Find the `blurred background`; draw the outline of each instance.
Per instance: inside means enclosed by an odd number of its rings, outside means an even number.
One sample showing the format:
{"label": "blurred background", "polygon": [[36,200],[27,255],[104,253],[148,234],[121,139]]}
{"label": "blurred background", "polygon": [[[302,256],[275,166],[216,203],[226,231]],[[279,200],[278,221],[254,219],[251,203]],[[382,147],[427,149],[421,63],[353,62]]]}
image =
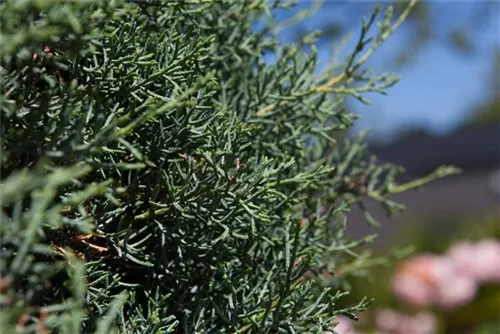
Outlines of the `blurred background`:
{"label": "blurred background", "polygon": [[[418,191],[395,196],[394,200],[407,205],[407,211],[394,217],[385,217],[382,209],[374,203],[366,203],[368,210],[383,223],[383,227],[375,229],[368,227],[360,213],[354,207],[348,218],[348,233],[357,238],[375,233],[379,235],[374,244],[375,252],[383,253],[395,248],[415,245],[415,255],[429,253],[443,256],[449,248],[458,243],[488,240],[498,242],[500,227],[500,1],[422,1],[417,4],[404,24],[382,45],[365,66],[373,68],[375,73],[395,72],[402,78],[389,92],[389,96],[369,95],[371,106],[364,105],[354,99],[348,101],[348,110],[361,116],[351,134],[367,129],[371,151],[381,160],[398,164],[406,168],[406,177],[410,179],[424,176],[440,165],[451,164],[463,168],[463,174],[435,182]],[[277,10],[275,19],[283,25],[278,35],[283,42],[292,43],[304,35],[318,29],[324,31],[318,45],[320,62],[326,63],[333,54],[339,54],[342,60],[354,49],[361,27],[361,17],[369,17],[376,3],[372,1],[300,1],[290,10]],[[481,283],[481,288],[467,304],[450,311],[430,308],[438,318],[441,329],[427,332],[466,333],[500,333],[500,291],[497,284]],[[391,289],[394,269],[402,262],[396,261],[383,271],[371,276],[371,283],[360,283],[354,297],[365,295],[377,297],[376,308],[391,307],[400,311],[414,313],[415,309],[399,301]],[[492,258],[475,258],[476,262],[489,261],[488,265],[500,275],[500,247],[494,246]],[[380,20],[387,6],[393,6],[396,18],[406,5],[406,1],[381,1]],[[340,51],[339,46],[346,36],[350,37]],[[470,320],[461,323],[458,318]],[[489,295],[489,304],[484,298]]]}
{"label": "blurred background", "polygon": [[[416,134],[447,135],[471,123],[478,123],[499,118],[498,106],[500,58],[499,51],[500,1],[420,1],[414,8],[406,21],[396,32],[371,58],[368,64],[377,73],[395,71],[402,77],[402,81],[390,90],[390,98],[376,95],[371,96],[372,106],[368,108],[352,103],[352,110],[362,116],[357,129],[370,129],[371,139],[379,143],[388,143],[402,137]],[[280,33],[281,40],[290,43],[296,41],[303,35],[319,29],[323,32],[318,45],[320,62],[326,63],[333,53],[340,53],[340,57],[349,55],[354,48],[361,28],[361,17],[369,17],[377,1],[313,1],[297,0],[297,5],[290,10],[278,10],[276,14],[277,20],[284,23]],[[388,6],[392,6],[396,18],[406,5],[406,1],[381,1],[379,19]],[[340,51],[339,43],[347,34],[350,38]],[[294,25],[287,28],[288,23]],[[489,111],[491,115],[483,115]],[[297,17],[298,12],[304,13]]]}
{"label": "blurred background", "polygon": [[[372,105],[367,106],[354,99],[348,100],[348,109],[360,116],[351,132],[351,136],[367,129],[371,149],[381,160],[396,163],[406,168],[406,178],[419,178],[431,172],[440,165],[451,164],[461,167],[464,171],[462,175],[435,182],[421,192],[405,193],[395,199],[408,205],[407,212],[390,219],[383,217],[383,211],[372,203],[366,203],[374,215],[387,222],[378,233],[377,245],[386,245],[401,239],[398,233],[388,233],[409,228],[412,223],[430,222],[436,228],[447,223],[471,219],[499,217],[500,211],[500,1],[420,1],[413,9],[406,21],[378,50],[366,64],[378,73],[395,71],[402,79],[389,90],[389,96],[374,94],[368,95]],[[388,6],[393,6],[396,18],[406,5],[407,1],[309,1],[299,0],[291,10],[277,10],[275,19],[283,25],[279,35],[283,42],[292,43],[302,36],[318,29],[323,32],[318,44],[320,62],[324,64],[335,54],[342,60],[354,49],[361,27],[361,18],[370,16],[377,2],[381,7],[379,20]],[[359,214],[354,210],[350,218],[351,233],[357,238],[371,232]]]}

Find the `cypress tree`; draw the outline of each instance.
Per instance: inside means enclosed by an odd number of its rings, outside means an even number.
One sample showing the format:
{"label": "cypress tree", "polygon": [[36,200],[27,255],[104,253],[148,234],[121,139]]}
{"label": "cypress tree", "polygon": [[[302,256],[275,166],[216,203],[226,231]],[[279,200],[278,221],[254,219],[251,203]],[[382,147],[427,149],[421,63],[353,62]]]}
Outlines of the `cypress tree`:
{"label": "cypress tree", "polygon": [[[390,8],[379,22],[373,37],[368,37],[377,19],[378,7],[363,23],[357,47],[345,61],[333,60],[321,74],[317,74],[316,31],[292,45],[283,45],[277,38],[277,24],[272,20],[273,10],[290,6],[280,1],[103,1],[65,1],[15,0],[2,2],[0,16],[1,38],[1,218],[0,293],[2,333],[321,333],[333,329],[337,314],[354,318],[370,304],[366,298],[347,308],[337,304],[347,292],[349,278],[377,261],[359,255],[356,250],[374,237],[351,241],[345,234],[345,214],[354,204],[363,209],[364,198],[375,199],[392,214],[403,208],[389,197],[458,171],[444,166],[425,178],[401,184],[397,178],[402,168],[378,161],[369,154],[362,136],[352,141],[340,137],[356,118],[344,109],[344,100],[351,95],[366,104],[365,93],[383,93],[398,80],[391,74],[371,75],[362,65],[405,19],[413,3],[395,20]],[[274,64],[263,60],[266,54],[276,57]],[[366,211],[367,223],[377,224]],[[253,24],[262,19],[259,30]]]}

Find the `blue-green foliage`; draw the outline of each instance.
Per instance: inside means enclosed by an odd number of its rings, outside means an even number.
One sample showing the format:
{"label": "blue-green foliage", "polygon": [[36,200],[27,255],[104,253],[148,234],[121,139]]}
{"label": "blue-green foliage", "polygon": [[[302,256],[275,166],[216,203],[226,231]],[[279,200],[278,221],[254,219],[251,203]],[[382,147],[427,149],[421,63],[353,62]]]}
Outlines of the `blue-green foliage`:
{"label": "blue-green foliage", "polygon": [[[359,46],[345,63],[333,63],[320,77],[316,73],[315,33],[292,46],[279,45],[270,22],[262,31],[254,32],[251,24],[284,4],[262,1],[14,1],[2,3],[0,16],[1,38],[1,190],[2,194],[1,233],[1,330],[5,333],[21,332],[88,333],[322,333],[335,325],[335,314],[352,315],[368,306],[365,299],[348,309],[335,306],[350,273],[341,271],[346,264],[358,275],[367,259],[358,259],[354,249],[368,240],[350,241],[344,236],[345,212],[365,196],[378,200],[391,211],[400,208],[386,197],[455,170],[444,168],[428,178],[404,185],[396,184],[397,167],[378,164],[368,156],[361,138],[351,143],[335,141],[355,118],[343,109],[343,99],[349,94],[364,101],[363,92],[382,92],[396,81],[390,74],[369,79],[361,67],[368,57],[404,18],[391,25],[388,11],[371,48],[364,53],[367,32],[376,15],[364,23]],[[276,54],[276,64],[266,64],[261,56],[265,52]],[[318,273],[329,278],[320,282],[315,278]]]}

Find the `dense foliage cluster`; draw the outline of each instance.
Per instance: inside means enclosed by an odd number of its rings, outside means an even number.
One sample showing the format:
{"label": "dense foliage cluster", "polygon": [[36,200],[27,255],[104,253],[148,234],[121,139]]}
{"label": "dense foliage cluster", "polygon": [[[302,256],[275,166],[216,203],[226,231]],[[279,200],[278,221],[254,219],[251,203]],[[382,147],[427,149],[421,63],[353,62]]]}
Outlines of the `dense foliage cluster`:
{"label": "dense foliage cluster", "polygon": [[[363,101],[365,92],[382,92],[397,81],[393,75],[370,76],[361,66],[407,15],[408,9],[393,23],[389,9],[372,41],[368,34],[378,12],[364,22],[358,45],[350,58],[340,63],[333,62],[319,76],[316,71],[315,32],[294,45],[280,45],[272,18],[273,10],[288,4],[264,1],[61,1],[18,0],[3,2],[0,15],[1,131],[1,326],[2,332],[72,333],[321,333],[334,327],[336,314],[351,316],[367,307],[366,299],[348,308],[335,305],[346,289],[346,277],[359,274],[371,259],[358,256],[355,249],[372,237],[354,242],[344,235],[345,213],[354,204],[362,205],[363,196],[373,198],[393,213],[401,208],[387,197],[456,171],[446,167],[423,179],[404,184],[397,184],[398,167],[378,163],[368,155],[362,140],[336,142],[344,130],[352,125],[355,116],[344,111],[343,102],[348,95]],[[276,62],[264,62],[265,54],[275,56]]]}

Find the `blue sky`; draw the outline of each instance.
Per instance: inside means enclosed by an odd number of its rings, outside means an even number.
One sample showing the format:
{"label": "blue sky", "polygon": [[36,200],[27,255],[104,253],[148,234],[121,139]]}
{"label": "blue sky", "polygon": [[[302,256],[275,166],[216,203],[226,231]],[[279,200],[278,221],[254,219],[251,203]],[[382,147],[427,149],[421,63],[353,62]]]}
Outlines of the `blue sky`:
{"label": "blue sky", "polygon": [[[409,65],[396,70],[401,79],[397,85],[390,89],[388,96],[368,95],[373,105],[365,106],[356,102],[352,104],[354,111],[360,114],[361,118],[357,123],[356,130],[369,129],[373,139],[381,141],[390,141],[396,132],[408,127],[420,126],[437,135],[445,135],[454,129],[467,115],[473,105],[487,98],[491,91],[488,86],[491,74],[489,73],[495,48],[499,46],[500,32],[500,13],[482,23],[483,27],[480,33],[474,35],[475,43],[479,46],[479,50],[470,55],[464,55],[447,46],[441,41],[434,41],[426,44]],[[356,40],[361,26],[361,16],[367,16],[371,13],[370,9],[363,13],[340,17],[332,9],[331,3],[326,2],[316,14],[300,23],[303,28],[313,31],[331,20],[349,21],[351,28],[351,42],[347,44],[346,51],[351,51]],[[379,73],[395,70],[387,63],[410,36],[406,33],[404,24],[373,56],[367,65]],[[437,23],[447,25],[460,25],[466,17],[472,2],[442,2]],[[327,62],[330,55],[331,43],[319,43],[319,61]],[[285,42],[294,42],[294,32],[288,29],[279,36]],[[279,20],[289,17],[293,12],[278,11],[277,16]],[[311,6],[312,2],[301,0],[298,7],[305,8]]]}

